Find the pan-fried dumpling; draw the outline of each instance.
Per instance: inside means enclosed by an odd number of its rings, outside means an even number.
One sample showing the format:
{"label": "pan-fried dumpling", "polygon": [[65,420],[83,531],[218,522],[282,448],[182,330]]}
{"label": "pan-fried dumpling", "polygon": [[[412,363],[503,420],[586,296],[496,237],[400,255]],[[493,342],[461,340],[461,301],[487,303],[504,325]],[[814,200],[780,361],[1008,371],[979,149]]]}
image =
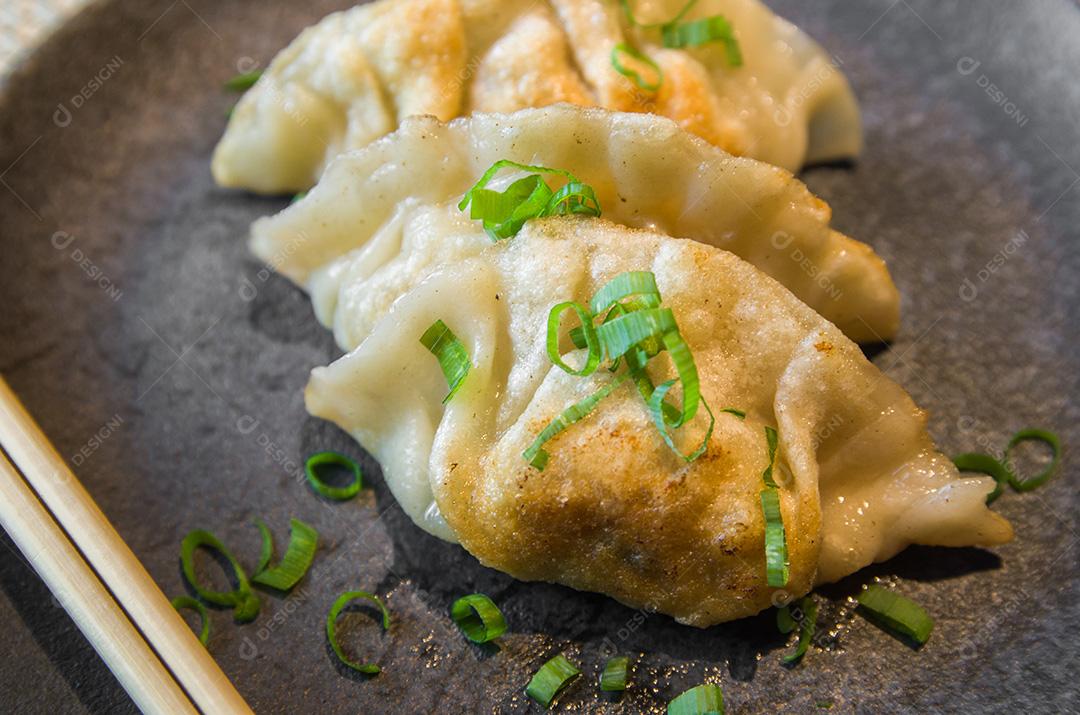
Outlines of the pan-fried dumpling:
{"label": "pan-fried dumpling", "polygon": [[[630,25],[617,0],[382,0],[330,15],[302,33],[276,57],[260,80],[239,102],[213,158],[213,176],[222,185],[269,193],[301,191],[314,184],[329,161],[340,151],[358,148],[397,127],[405,116],[427,113],[445,121],[472,112],[507,112],[562,102],[663,115],[731,153],[753,157],[795,171],[807,162],[855,157],[862,145],[858,106],[842,73],[813,40],[755,0],[699,0],[684,19],[688,21],[720,15],[730,21],[741,52],[742,66],[732,67],[721,41],[684,49],[662,48],[660,30]],[[613,68],[612,51],[627,42],[654,60],[663,74],[657,92],[646,91]],[[672,19],[685,6],[685,0],[644,0],[632,3],[640,24]]]}
{"label": "pan-fried dumpling", "polygon": [[[766,583],[760,491],[768,456],[762,428],[773,425],[779,432],[778,483],[790,557],[789,593],[797,595],[895,554],[909,544],[994,545],[1011,539],[1011,526],[985,506],[991,478],[960,478],[951,461],[936,451],[925,429],[926,418],[905,392],[868,362],[855,344],[776,282],[727,251],[589,217],[554,217],[529,221],[517,236],[434,272],[399,299],[355,351],[313,372],[305,395],[309,412],[337,423],[375,454],[395,496],[417,525],[443,538],[458,541],[482,562],[522,579],[551,581],[610,595],[629,605],[666,613],[687,624],[703,626],[752,614],[769,606],[772,590]],[[603,368],[586,378],[573,377],[552,366],[545,350],[546,322],[551,305],[570,299],[585,303],[605,282],[624,271],[651,271],[696,361],[703,394],[717,414],[706,454],[688,464],[664,444],[632,384],[615,389],[593,412],[545,445],[551,456],[543,472],[531,467],[521,455],[544,426],[569,406],[615,378]],[[418,338],[437,319],[443,320],[466,346],[472,368],[458,392],[444,405],[447,388],[440,367]],[[651,360],[648,368],[655,383],[673,374],[670,361]],[[705,425],[691,425],[681,438],[688,448],[701,440]],[[745,410],[745,420],[718,410],[725,405]]]}
{"label": "pan-fried dumpling", "polygon": [[463,260],[491,243],[480,226],[457,208],[458,200],[494,162],[505,159],[567,170],[595,188],[605,217],[632,227],[653,228],[673,236],[690,238],[731,251],[771,275],[857,342],[892,338],[899,321],[899,296],[883,261],[868,247],[829,228],[830,209],[787,171],[752,160],[735,158],[660,117],[559,105],[507,115],[475,115],[443,124],[432,118],[412,118],[391,136],[338,158],[307,197],[273,217],[261,219],[253,225],[251,246],[256,255],[311,292],[319,320],[332,328],[344,350],[355,348],[394,299],[438,265]]}

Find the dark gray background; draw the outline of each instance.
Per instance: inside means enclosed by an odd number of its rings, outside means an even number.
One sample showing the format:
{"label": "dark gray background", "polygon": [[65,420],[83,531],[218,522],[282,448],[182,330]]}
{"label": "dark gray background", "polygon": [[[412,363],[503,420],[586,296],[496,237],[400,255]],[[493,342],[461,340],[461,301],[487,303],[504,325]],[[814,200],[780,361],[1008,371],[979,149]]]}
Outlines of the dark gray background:
{"label": "dark gray background", "polygon": [[[252,516],[265,517],[284,546],[288,516],[309,520],[323,537],[311,574],[288,599],[264,594],[264,612],[253,625],[235,626],[226,611],[213,611],[211,651],[258,712],[524,712],[531,707],[520,691],[536,666],[562,648],[584,667],[587,677],[566,696],[563,708],[576,711],[657,712],[674,695],[706,678],[721,683],[736,712],[813,711],[817,701],[834,701],[833,712],[1059,712],[1077,709],[1077,492],[1071,459],[1053,483],[1028,495],[1007,494],[996,506],[1016,527],[1017,541],[993,552],[918,548],[825,590],[824,620],[840,631],[791,671],[778,664],[786,645],[768,614],[702,631],[639,615],[605,598],[550,585],[521,583],[479,566],[465,552],[420,533],[394,504],[372,460],[364,458],[370,488],[350,504],[321,503],[296,477],[296,462],[318,448],[363,452],[333,427],[305,416],[301,393],[309,368],[336,355],[330,336],[314,322],[305,296],[277,276],[262,280],[243,243],[248,223],[286,203],[218,190],[207,167],[232,97],[219,89],[245,56],[264,63],[305,25],[345,2],[100,2],[64,28],[7,80],[0,102],[0,368],[64,455],[74,455],[107,423],[121,421],[76,471],[167,594],[185,592],[177,561],[179,539],[193,527],[212,528],[250,565],[259,550]],[[833,205],[836,227],[873,245],[887,260],[903,295],[903,330],[874,360],[931,412],[931,431],[945,452],[998,449],[1014,430],[1032,423],[1059,430],[1068,445],[1079,445],[1077,390],[1080,182],[1080,14],[1072,3],[1056,0],[975,3],[891,0],[816,3],[773,2],[841,60],[865,109],[866,153],[856,165],[807,171],[809,186]],[[125,712],[131,703],[5,537],[0,552],[0,626],[8,651],[0,661],[0,710],[8,712]],[[386,671],[371,681],[343,674],[327,654],[322,621],[335,593],[355,587],[386,595],[396,622],[387,636],[365,622],[344,630],[351,647],[377,657]],[[918,653],[847,612],[845,598],[876,574],[925,605],[938,621],[931,642]],[[512,628],[496,650],[466,646],[445,614],[454,596],[474,590],[486,591],[502,605]],[[632,687],[622,705],[604,704],[593,683],[609,645],[640,657]],[[120,66],[79,109],[70,101],[108,62]],[[60,102],[72,112],[66,127],[53,121]],[[1010,255],[996,270],[979,273],[1002,250]],[[978,291],[972,300],[960,296],[966,278]],[[240,290],[245,279],[258,289],[248,302]],[[105,278],[88,276],[88,260]]]}

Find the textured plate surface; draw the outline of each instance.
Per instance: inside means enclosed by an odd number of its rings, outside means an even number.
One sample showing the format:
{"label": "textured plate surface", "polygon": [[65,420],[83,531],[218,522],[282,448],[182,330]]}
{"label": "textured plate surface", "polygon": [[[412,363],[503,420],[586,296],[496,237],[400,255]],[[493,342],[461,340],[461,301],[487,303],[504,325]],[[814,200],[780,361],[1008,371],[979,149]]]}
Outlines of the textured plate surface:
{"label": "textured plate surface", "polygon": [[[337,355],[330,336],[315,323],[306,298],[283,279],[267,274],[244,250],[248,222],[286,203],[219,190],[210,182],[209,157],[233,98],[219,88],[246,58],[264,63],[302,27],[344,2],[100,1],[71,22],[5,82],[0,111],[0,368],[167,594],[185,591],[178,567],[178,541],[193,527],[213,529],[249,565],[259,552],[252,516],[266,518],[283,549],[290,515],[314,524],[323,538],[310,576],[288,598],[264,595],[263,613],[253,625],[235,626],[227,612],[213,610],[211,651],[258,712],[524,712],[533,708],[520,692],[535,667],[561,649],[582,665],[586,675],[562,700],[565,711],[659,712],[669,698],[704,679],[721,683],[733,712],[813,711],[817,703],[833,702],[832,712],[1059,712],[1077,709],[1078,493],[1070,457],[1057,480],[1031,495],[1008,494],[995,506],[1015,523],[1018,539],[994,552],[919,548],[826,590],[823,621],[845,624],[793,670],[779,665],[786,645],[767,615],[701,631],[635,612],[604,598],[551,585],[518,583],[415,529],[389,495],[372,460],[362,458],[371,487],[351,503],[318,501],[297,476],[303,455],[322,448],[364,455],[343,433],[304,414],[301,392],[309,369]],[[903,328],[897,341],[873,358],[931,412],[931,431],[945,452],[999,449],[1015,429],[1031,424],[1056,428],[1070,446],[1080,445],[1078,390],[1080,167],[1079,11],[1064,0],[996,2],[991,6],[929,0],[802,3],[786,0],[773,6],[819,39],[848,72],[865,111],[867,150],[856,166],[812,169],[804,178],[833,206],[837,228],[871,244],[887,259],[903,295]],[[0,556],[0,623],[8,649],[0,664],[0,710],[20,712],[125,712],[133,706],[5,537]],[[917,653],[860,619],[846,620],[845,598],[874,575],[890,579],[938,618],[932,641]],[[369,681],[340,671],[328,654],[322,622],[336,593],[357,587],[385,595],[396,620],[388,635],[358,618],[343,629],[350,647],[383,663],[386,672]],[[446,614],[453,597],[476,590],[490,594],[506,612],[511,631],[489,650],[465,644]],[[632,688],[620,704],[601,699],[594,684],[607,650],[638,656]]]}

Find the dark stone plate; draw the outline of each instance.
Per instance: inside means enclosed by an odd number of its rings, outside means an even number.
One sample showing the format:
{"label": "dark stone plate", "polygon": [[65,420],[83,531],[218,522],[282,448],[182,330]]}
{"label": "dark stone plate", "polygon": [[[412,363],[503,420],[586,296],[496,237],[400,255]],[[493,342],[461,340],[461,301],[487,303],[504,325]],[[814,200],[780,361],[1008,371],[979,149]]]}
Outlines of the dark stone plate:
{"label": "dark stone plate", "polygon": [[[523,712],[532,708],[521,690],[536,666],[561,649],[582,665],[586,675],[564,698],[562,710],[657,713],[676,693],[705,679],[721,683],[734,712],[813,711],[819,701],[839,712],[1061,712],[1078,708],[1077,492],[1071,459],[1049,486],[1027,495],[1007,494],[995,507],[1014,522],[1017,540],[994,551],[916,548],[825,591],[824,621],[842,625],[794,670],[779,664],[786,645],[768,614],[702,631],[636,613],[606,598],[551,585],[515,582],[415,528],[391,499],[375,464],[341,432],[304,414],[301,393],[309,369],[336,356],[330,335],[314,322],[306,297],[280,277],[266,275],[244,248],[248,223],[286,204],[214,188],[208,162],[233,98],[219,88],[246,57],[264,63],[304,26],[344,2],[124,1],[98,3],[71,22],[7,80],[0,103],[0,368],[166,593],[185,592],[178,568],[178,542],[190,528],[212,528],[250,565],[259,547],[251,517],[262,516],[276,529],[280,549],[291,515],[311,522],[322,534],[322,548],[308,579],[288,598],[264,594],[264,612],[254,625],[234,626],[228,613],[214,610],[211,652],[258,712]],[[903,330],[896,342],[873,358],[931,413],[930,429],[945,452],[999,449],[1020,426],[1041,425],[1058,430],[1069,446],[1079,445],[1078,358],[1080,103],[1080,12],[1069,2],[999,2],[989,5],[921,0],[809,3],[775,2],[841,60],[863,103],[867,151],[856,165],[807,171],[809,186],[832,204],[838,228],[872,244],[888,261],[903,295]],[[0,710],[41,712],[124,712],[133,706],[6,539],[0,554],[0,624],[9,652],[0,662]],[[933,639],[917,653],[860,618],[847,619],[845,599],[873,575],[890,579],[937,617]],[[396,619],[389,635],[359,620],[344,629],[351,647],[382,662],[386,672],[371,680],[344,674],[329,656],[322,625],[335,594],[356,587],[384,594]],[[327,447],[362,457],[371,487],[352,503],[318,501],[296,474],[303,455]],[[467,646],[446,615],[453,597],[473,590],[489,593],[506,611],[511,630],[494,649]],[[621,704],[602,700],[594,681],[608,649],[638,657],[632,687]]]}

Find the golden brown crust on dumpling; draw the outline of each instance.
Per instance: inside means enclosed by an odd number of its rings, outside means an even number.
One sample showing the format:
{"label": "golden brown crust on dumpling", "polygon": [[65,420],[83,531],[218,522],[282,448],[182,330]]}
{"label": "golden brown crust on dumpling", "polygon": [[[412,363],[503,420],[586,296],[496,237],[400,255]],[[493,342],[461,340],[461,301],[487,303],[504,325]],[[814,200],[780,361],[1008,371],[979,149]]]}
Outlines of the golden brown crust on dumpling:
{"label": "golden brown crust on dumpling", "polygon": [[699,62],[687,53],[668,50],[656,52],[655,59],[663,71],[664,81],[656,95],[654,111],[675,121],[682,127],[730,153],[741,156],[750,153],[750,141],[743,124],[726,112],[711,86],[707,71]]}
{"label": "golden brown crust on dumpling", "polygon": [[510,112],[529,107],[539,107],[564,102],[585,106],[594,105],[593,99],[572,64],[564,35],[554,22],[550,12],[539,6],[536,10],[518,19],[478,62],[473,82],[469,85],[469,99],[468,108],[470,112]]}
{"label": "golden brown crust on dumpling", "polygon": [[392,3],[376,2],[360,9],[370,8],[370,13],[360,25],[359,43],[372,62],[395,107],[399,121],[412,115],[429,114],[447,121],[461,113],[461,90],[455,87],[455,80],[458,85],[467,60],[463,15],[458,0],[398,0]]}
{"label": "golden brown crust on dumpling", "polygon": [[[671,614],[681,622],[703,626],[755,613],[769,606],[774,592],[764,581],[764,526],[760,507],[761,473],[768,462],[762,430],[745,429],[730,416],[721,415],[708,452],[688,466],[662,443],[636,396],[628,387],[551,443],[552,462],[540,473],[521,458],[521,444],[513,439],[501,443],[476,473],[463,465],[446,476],[439,507],[461,543],[482,562],[524,580],[554,581],[580,589],[605,593],[630,606]],[[816,570],[820,513],[812,493],[800,507],[795,491],[782,492],[782,507],[791,547],[791,579],[785,590],[801,594],[810,590]],[[538,415],[523,415],[522,432],[536,436],[552,417],[542,394],[537,396]],[[573,378],[559,376],[546,388],[578,392],[568,384]],[[590,381],[589,389],[597,389],[599,381]]]}

